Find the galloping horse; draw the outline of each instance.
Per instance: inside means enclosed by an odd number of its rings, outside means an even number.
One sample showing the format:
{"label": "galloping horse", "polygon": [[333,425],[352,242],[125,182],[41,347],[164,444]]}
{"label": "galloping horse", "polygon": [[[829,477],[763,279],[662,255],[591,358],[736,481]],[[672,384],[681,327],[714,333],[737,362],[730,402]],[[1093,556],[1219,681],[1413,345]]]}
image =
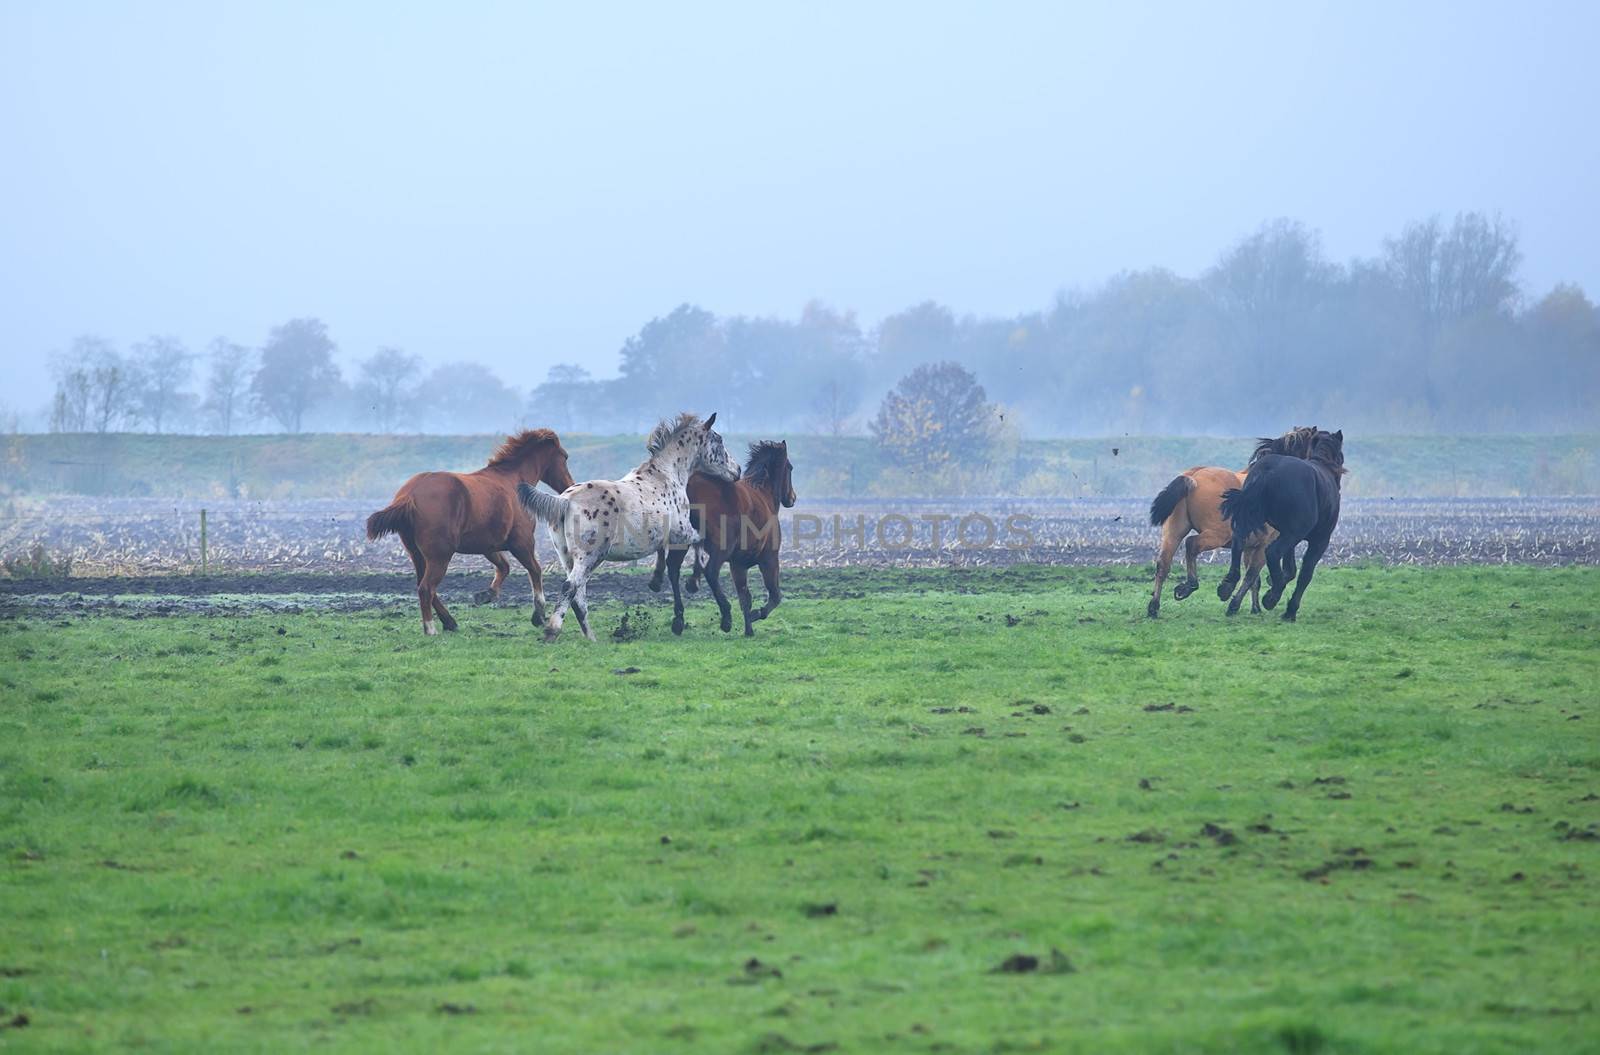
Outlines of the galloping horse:
{"label": "galloping horse", "polygon": [[[721,613],[721,630],[731,631],[731,610],[719,579],[721,565],[727,562],[740,600],[747,636],[753,636],[753,623],[765,619],[782,601],[779,579],[780,529],[778,507],[791,508],[796,500],[786,442],[763,441],[750,447],[742,479],[729,483],[695,472],[687,486],[692,522],[702,537],[698,548],[707,552],[706,576]],[[670,573],[674,604],[673,632],[681,635],[684,625],[679,579],[685,549],[659,550],[649,589],[659,591],[664,569]],[[754,613],[747,577],[749,567],[760,566],[768,602]],[[693,593],[701,569],[697,555],[688,588]]]}
{"label": "galloping horse", "polygon": [[[1231,544],[1233,529],[1219,509],[1224,491],[1243,486],[1250,468],[1239,471],[1218,467],[1193,467],[1172,480],[1154,500],[1150,508],[1150,523],[1163,528],[1153,593],[1147,607],[1148,617],[1158,618],[1161,592],[1180,542],[1185,545],[1186,579],[1174,588],[1174,600],[1183,600],[1198,588],[1197,555]],[[1268,453],[1305,457],[1316,432],[1315,427],[1296,427],[1276,439],[1262,438],[1253,453],[1251,463]],[[1248,540],[1245,552],[1246,569],[1258,572],[1264,560],[1266,547],[1275,534],[1271,529]],[[1260,613],[1259,585],[1252,590],[1252,612]],[[1219,593],[1226,601],[1228,592]]]}
{"label": "galloping horse", "polygon": [[570,486],[560,496],[543,493],[524,483],[517,492],[528,512],[549,525],[558,558],[566,571],[567,581],[546,626],[545,641],[558,637],[566,608],[571,604],[586,638],[596,639],[589,625],[586,592],[587,578],[602,561],[632,561],[656,552],[662,545],[687,546],[700,540],[690,520],[686,483],[695,471],[726,480],[738,479],[739,469],[726,452],[721,436],[712,429],[715,413],[702,423],[696,415],[685,413],[657,425],[646,442],[650,458],[618,481],[591,481]]}
{"label": "galloping horse", "polygon": [[[1295,622],[1302,598],[1337,524],[1340,512],[1341,478],[1345,473],[1341,430],[1333,433],[1318,430],[1306,458],[1268,454],[1254,461],[1243,488],[1226,491],[1220,508],[1234,526],[1233,552],[1228,580],[1238,580],[1241,548],[1248,536],[1270,523],[1278,531],[1278,538],[1268,546],[1265,562],[1272,585],[1262,603],[1271,610],[1294,575],[1292,568],[1293,548],[1303,539],[1307,544],[1295,588],[1282,618],[1286,621]],[[1255,585],[1260,570],[1253,571],[1229,604],[1228,615],[1236,615],[1245,588]]]}
{"label": "galloping horse", "polygon": [[436,635],[432,615],[436,612],[446,631],[457,630],[457,623],[436,592],[454,553],[483,554],[496,568],[491,586],[475,595],[476,604],[495,602],[510,568],[503,554],[508,551],[527,570],[534,599],[533,624],[544,621],[545,607],[541,570],[535,556],[533,523],[518,503],[516,489],[542,481],[558,491],[574,484],[567,467],[567,454],[554,431],[538,428],[507,437],[485,467],[472,473],[426,472],[414,475],[401,487],[390,505],[368,517],[367,538],[374,540],[388,533],[398,534],[415,567],[424,634]]}

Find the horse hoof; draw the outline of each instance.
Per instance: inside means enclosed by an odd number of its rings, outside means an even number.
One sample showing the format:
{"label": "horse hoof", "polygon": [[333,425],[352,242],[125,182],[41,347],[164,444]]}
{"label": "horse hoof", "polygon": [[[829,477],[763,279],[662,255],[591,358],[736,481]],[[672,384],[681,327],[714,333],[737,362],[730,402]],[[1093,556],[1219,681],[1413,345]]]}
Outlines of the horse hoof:
{"label": "horse hoof", "polygon": [[1227,601],[1230,597],[1237,580],[1229,579],[1225,579],[1218,585],[1217,592],[1218,599],[1222,601]]}
{"label": "horse hoof", "polygon": [[486,589],[477,592],[473,596],[473,603],[476,605],[486,605],[492,603],[497,600],[497,594],[493,591]]}
{"label": "horse hoof", "polygon": [[425,636],[437,636],[439,632],[435,626],[431,623],[423,623],[423,632]]}
{"label": "horse hoof", "polygon": [[685,627],[685,621],[681,618],[674,618],[671,626],[672,632],[676,635],[681,636]]}
{"label": "horse hoof", "polygon": [[691,578],[684,586],[685,590],[690,593],[697,593],[699,586],[697,581]]}
{"label": "horse hoof", "polygon": [[723,617],[720,623],[720,629],[725,633],[731,632],[732,623],[730,617]]}
{"label": "horse hoof", "polygon": [[744,636],[749,637],[753,637],[754,635],[753,625],[747,623],[744,629]]}
{"label": "horse hoof", "polygon": [[1185,599],[1196,591],[1198,587],[1198,582],[1186,582],[1178,583],[1173,590],[1173,595],[1174,599],[1180,601]]}
{"label": "horse hoof", "polygon": [[1279,601],[1281,594],[1274,592],[1270,592],[1261,598],[1261,604],[1267,610],[1271,610],[1275,608]]}
{"label": "horse hoof", "polygon": [[542,607],[535,608],[531,618],[531,624],[536,627],[545,624],[547,618],[547,614]]}
{"label": "horse hoof", "polygon": [[647,588],[652,592],[659,593],[662,587],[662,583],[660,579],[656,578],[652,578],[647,584]]}
{"label": "horse hoof", "polygon": [[1229,617],[1233,617],[1237,615],[1239,611],[1239,605],[1235,604],[1230,604],[1226,611],[1226,615]]}
{"label": "horse hoof", "polygon": [[560,631],[548,628],[544,630],[543,639],[544,643],[553,643],[559,636]]}
{"label": "horse hoof", "polygon": [[1152,619],[1157,618],[1159,614],[1159,601],[1153,598],[1147,605],[1147,616]]}
{"label": "horse hoof", "polygon": [[1291,610],[1287,610],[1282,614],[1281,619],[1285,622],[1295,623],[1297,619],[1297,614]]}

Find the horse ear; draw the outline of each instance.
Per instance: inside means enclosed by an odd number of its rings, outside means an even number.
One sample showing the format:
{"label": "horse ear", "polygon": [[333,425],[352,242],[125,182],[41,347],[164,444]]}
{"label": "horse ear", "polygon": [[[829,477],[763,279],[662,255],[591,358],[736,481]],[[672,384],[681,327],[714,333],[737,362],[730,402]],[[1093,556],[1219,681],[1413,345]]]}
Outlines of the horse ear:
{"label": "horse ear", "polygon": [[1344,438],[1343,435],[1342,428],[1334,433],[1334,438],[1342,444]]}
{"label": "horse ear", "polygon": [[717,412],[713,412],[704,423],[705,428],[709,429],[715,422],[717,416]]}

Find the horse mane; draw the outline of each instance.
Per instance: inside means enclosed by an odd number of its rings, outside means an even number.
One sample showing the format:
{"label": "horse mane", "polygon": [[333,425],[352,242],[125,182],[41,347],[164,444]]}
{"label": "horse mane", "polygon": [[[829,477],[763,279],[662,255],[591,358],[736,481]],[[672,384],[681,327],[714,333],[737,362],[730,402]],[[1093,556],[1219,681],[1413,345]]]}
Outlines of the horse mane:
{"label": "horse mane", "polygon": [[699,415],[688,412],[682,412],[674,418],[661,419],[647,438],[647,451],[652,455],[658,454],[682,431],[700,423]]}
{"label": "horse mane", "polygon": [[1274,454],[1307,459],[1311,457],[1315,442],[1318,437],[1330,435],[1314,426],[1299,426],[1291,429],[1278,438],[1263,437],[1259,439],[1247,465],[1253,465],[1267,454]]}
{"label": "horse mane", "polygon": [[757,487],[771,487],[785,457],[785,447],[778,441],[763,440],[749,446],[746,465],[743,472],[743,479]]}
{"label": "horse mane", "polygon": [[1335,443],[1332,434],[1325,431],[1319,431],[1313,439],[1309,453],[1305,457],[1309,460],[1315,461],[1323,465],[1337,477],[1348,472],[1344,465],[1342,443]]}
{"label": "horse mane", "polygon": [[508,436],[490,458],[487,467],[492,468],[509,466],[517,464],[542,443],[559,443],[556,433],[549,429],[530,429]]}

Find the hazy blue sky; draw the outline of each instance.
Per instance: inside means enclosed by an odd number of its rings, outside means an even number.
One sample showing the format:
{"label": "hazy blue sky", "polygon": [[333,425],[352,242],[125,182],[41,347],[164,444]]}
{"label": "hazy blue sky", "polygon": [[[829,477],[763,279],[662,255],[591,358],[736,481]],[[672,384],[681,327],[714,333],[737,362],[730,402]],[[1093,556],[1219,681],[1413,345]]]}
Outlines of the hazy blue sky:
{"label": "hazy blue sky", "polygon": [[1600,3],[1105,4],[704,4],[74,3],[3,0],[0,12],[0,343],[12,382],[0,402],[31,410],[48,396],[47,354],[87,331],[127,344],[153,332],[176,333],[197,348],[219,333],[256,345],[272,324],[300,314],[327,320],[346,361],[392,343],[430,359],[479,358],[525,388],[559,360],[611,373],[620,343],[646,320],[687,299],[722,313],[795,313],[809,297],[856,309],[865,322],[931,297],[966,313],[1008,313],[1046,305],[1057,290],[1158,263],[1192,275],[1266,218],[1289,215],[1320,229],[1334,258],[1371,253],[1406,221],[1437,211],[1498,210],[1520,226],[1531,291],[1566,278],[1600,293],[1600,137],[1596,131]]}

